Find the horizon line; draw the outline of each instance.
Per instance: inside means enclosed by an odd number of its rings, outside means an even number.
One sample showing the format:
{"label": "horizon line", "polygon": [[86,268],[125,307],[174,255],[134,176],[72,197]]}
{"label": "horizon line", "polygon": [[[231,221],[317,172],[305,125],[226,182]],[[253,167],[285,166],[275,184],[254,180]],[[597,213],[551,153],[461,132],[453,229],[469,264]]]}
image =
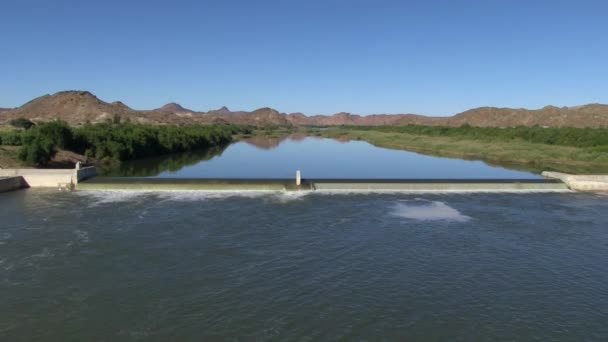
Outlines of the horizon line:
{"label": "horizon line", "polygon": [[301,114],[307,117],[322,116],[333,116],[339,114],[346,114],[363,117],[377,115],[413,115],[429,117],[447,117],[454,116],[472,110],[484,108],[523,110],[533,111],[540,110],[550,107],[561,109],[567,108],[569,109],[593,105],[608,106],[608,103],[595,102],[566,106],[558,106],[550,104],[537,108],[498,106],[485,105],[473,107],[457,112],[451,114],[435,115],[424,114],[409,112],[383,113],[379,112],[363,114],[352,112],[340,111],[329,114],[317,113],[313,114],[309,114],[299,111],[291,112],[283,111],[271,106],[264,106],[248,110],[238,109],[240,110],[232,110],[228,104],[216,109],[202,110],[193,109],[188,106],[184,106],[180,103],[175,101],[171,101],[163,104],[156,108],[140,109],[130,106],[122,100],[111,101],[107,101],[99,97],[91,91],[80,89],[71,89],[57,91],[53,93],[48,93],[34,97],[17,107],[2,107],[0,104],[0,109],[14,110],[23,106],[36,99],[48,96],[54,96],[63,93],[87,93],[101,101],[108,104],[120,103],[126,106],[131,110],[143,112],[148,111],[158,111],[164,106],[174,104],[179,106],[186,110],[196,113],[205,113],[220,110],[225,108],[232,113],[241,112],[246,112],[248,113],[263,109],[269,109],[277,111],[278,113],[287,115],[294,114]]}

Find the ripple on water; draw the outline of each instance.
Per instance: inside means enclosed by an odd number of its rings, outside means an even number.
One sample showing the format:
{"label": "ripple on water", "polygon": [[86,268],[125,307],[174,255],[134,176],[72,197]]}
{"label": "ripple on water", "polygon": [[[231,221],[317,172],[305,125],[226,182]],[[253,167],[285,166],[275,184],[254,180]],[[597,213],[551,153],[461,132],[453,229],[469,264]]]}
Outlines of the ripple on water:
{"label": "ripple on water", "polygon": [[395,204],[392,208],[391,215],[403,218],[424,221],[440,221],[463,222],[468,222],[471,218],[461,213],[456,209],[451,207],[445,203],[440,201],[432,201],[420,199],[416,199],[412,200],[405,200]]}

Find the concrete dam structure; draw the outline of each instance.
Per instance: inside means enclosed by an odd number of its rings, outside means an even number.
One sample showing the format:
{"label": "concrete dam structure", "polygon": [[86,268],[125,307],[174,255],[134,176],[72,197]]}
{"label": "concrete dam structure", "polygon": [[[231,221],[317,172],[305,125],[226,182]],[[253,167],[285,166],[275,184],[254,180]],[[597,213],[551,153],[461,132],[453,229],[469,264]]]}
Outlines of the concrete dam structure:
{"label": "concrete dam structure", "polygon": [[75,169],[0,169],[0,192],[10,191],[25,188],[49,188],[66,189],[73,190],[80,181],[90,178],[95,177],[97,173],[95,167],[88,167],[80,168],[79,163]]}
{"label": "concrete dam structure", "polygon": [[78,167],[74,169],[0,169],[0,192],[26,188],[56,188],[62,190],[88,190],[169,191],[316,191],[358,192],[440,192],[444,191],[465,192],[519,192],[568,191],[608,191],[608,176],[598,175],[571,175],[554,172],[543,172],[544,179],[307,179],[297,170],[295,179],[267,179],[171,178],[121,177],[96,177],[97,173],[95,167]]}
{"label": "concrete dam structure", "polygon": [[546,171],[541,174],[547,178],[558,179],[565,183],[568,187],[574,190],[585,191],[608,191],[608,175],[573,175],[557,172],[548,172]]}
{"label": "concrete dam structure", "polygon": [[430,192],[435,191],[485,191],[498,192],[521,191],[569,191],[568,187],[562,181],[553,179],[506,180],[488,179],[426,179],[296,179],[195,179],[145,178],[100,177],[78,183],[76,190],[118,190],[163,191],[197,190],[202,191],[348,191],[373,192],[408,191]]}

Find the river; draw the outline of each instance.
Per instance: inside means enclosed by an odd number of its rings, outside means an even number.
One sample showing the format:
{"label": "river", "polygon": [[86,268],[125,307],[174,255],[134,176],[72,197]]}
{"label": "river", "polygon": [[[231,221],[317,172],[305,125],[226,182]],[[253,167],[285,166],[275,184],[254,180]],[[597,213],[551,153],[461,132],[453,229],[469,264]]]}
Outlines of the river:
{"label": "river", "polygon": [[505,178],[517,179],[528,178],[542,178],[536,174],[489,165],[484,162],[426,155],[408,151],[380,148],[363,141],[342,141],[324,138],[294,135],[275,138],[260,136],[234,143],[224,148],[164,156],[123,163],[118,167],[105,173],[110,176],[136,176],[166,178],[293,178],[296,170],[301,170],[304,178],[386,178],[398,179],[417,178],[498,179]]}
{"label": "river", "polygon": [[306,340],[532,340],[604,340],[608,333],[608,196],[577,193],[373,194],[145,192],[59,192],[52,190],[24,190],[0,195],[0,335],[5,341],[46,340],[76,341],[97,340],[229,340],[240,341],[263,340],[299,341]]}
{"label": "river", "polygon": [[[189,341],[213,340],[254,341],[381,340],[393,341],[482,340],[606,340],[608,329],[608,195],[585,193],[381,193],[257,192],[197,192],[59,191],[30,189],[0,195],[0,341],[170,340]],[[258,138],[219,149],[124,163],[110,175],[183,178],[200,177],[292,177],[297,168],[310,178],[535,178],[539,175],[467,161],[378,148],[364,142],[294,137],[278,140]]]}

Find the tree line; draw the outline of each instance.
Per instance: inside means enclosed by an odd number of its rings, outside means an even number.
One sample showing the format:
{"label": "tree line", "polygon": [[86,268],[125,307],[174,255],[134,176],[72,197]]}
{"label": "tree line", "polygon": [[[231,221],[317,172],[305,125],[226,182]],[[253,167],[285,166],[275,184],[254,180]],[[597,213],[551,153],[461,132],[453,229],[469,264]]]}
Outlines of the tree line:
{"label": "tree line", "polygon": [[29,165],[44,165],[48,163],[59,149],[69,150],[102,161],[107,160],[124,161],[172,153],[183,152],[221,146],[230,143],[234,134],[251,134],[251,127],[228,124],[212,125],[171,125],[157,126],[128,123],[110,123],[88,124],[78,127],[72,127],[62,121],[54,121],[45,123],[40,123],[21,132],[17,131],[1,134],[1,144],[22,145],[18,157]]}

